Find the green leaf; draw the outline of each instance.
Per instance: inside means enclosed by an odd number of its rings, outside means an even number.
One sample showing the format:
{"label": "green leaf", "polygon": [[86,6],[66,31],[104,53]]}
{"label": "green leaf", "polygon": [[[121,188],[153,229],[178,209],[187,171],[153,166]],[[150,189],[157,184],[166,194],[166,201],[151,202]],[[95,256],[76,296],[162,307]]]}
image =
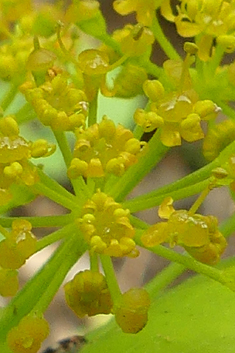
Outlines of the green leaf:
{"label": "green leaf", "polygon": [[198,276],[156,298],[151,307],[149,314],[149,321],[145,328],[136,335],[126,334],[122,333],[114,321],[109,322],[105,328],[102,328],[87,336],[88,342],[81,351],[81,353],[93,353],[98,352],[107,353],[111,351],[114,353],[164,353],[234,353],[235,349],[235,334],[234,330],[235,316],[235,293],[215,281]]}

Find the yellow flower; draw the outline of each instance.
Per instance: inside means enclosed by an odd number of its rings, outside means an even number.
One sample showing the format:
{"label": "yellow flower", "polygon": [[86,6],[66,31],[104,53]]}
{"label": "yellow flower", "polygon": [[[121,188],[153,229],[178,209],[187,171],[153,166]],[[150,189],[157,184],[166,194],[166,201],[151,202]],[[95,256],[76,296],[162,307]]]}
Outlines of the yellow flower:
{"label": "yellow flower", "polygon": [[219,0],[180,0],[180,5],[177,6],[178,15],[174,15],[171,7],[171,0],[163,0],[161,7],[161,12],[164,17],[170,21],[175,23],[179,34],[184,37],[191,37],[198,36],[197,44],[199,49],[198,51],[198,55],[200,59],[205,61],[209,59],[212,46],[214,45],[213,41],[215,38],[217,42],[223,46],[226,52],[232,52],[235,48],[235,41],[234,37],[235,33],[234,21],[235,17],[235,1]]}
{"label": "yellow flower", "polygon": [[171,60],[167,60],[163,65],[165,73],[171,84],[172,88],[170,92],[166,90],[160,81],[156,80],[146,80],[143,85],[143,89],[146,95],[150,100],[148,107],[149,111],[137,110],[134,115],[134,119],[137,124],[141,126],[143,130],[147,132],[159,128],[161,142],[166,146],[174,146],[181,145],[181,138],[189,142],[192,142],[204,138],[204,133],[201,127],[201,120],[209,120],[215,118],[220,109],[216,104],[209,100],[199,100],[198,94],[193,88],[187,65],[187,57],[184,62]]}
{"label": "yellow flower", "polygon": [[42,316],[35,314],[31,314],[24,317],[20,322],[18,326],[12,328],[9,332],[7,338],[7,342],[10,349],[15,353],[37,353],[41,346],[41,344],[49,334],[49,326],[46,320]]}
{"label": "yellow flower", "polygon": [[75,312],[77,316],[81,318],[85,316],[85,315],[92,316],[99,314],[110,314],[112,306],[112,302],[105,278],[101,273],[88,270],[76,274],[74,278],[70,281],[65,284],[64,287],[66,301],[70,308]]}
{"label": "yellow flower", "polygon": [[133,12],[136,12],[136,16],[137,22],[141,23],[146,26],[151,26],[153,18],[155,14],[155,10],[159,7],[160,3],[160,1],[152,0],[138,0],[132,1],[134,0],[115,0],[113,4],[114,10],[120,14],[123,15],[127,15]]}
{"label": "yellow flower", "polygon": [[25,95],[26,99],[31,103],[40,120],[44,125],[49,126],[54,130],[59,131],[69,131],[79,127],[84,126],[88,110],[88,105],[85,93],[81,90],[75,88],[73,84],[69,83],[65,75],[59,74],[37,88],[33,84],[29,83],[22,85],[21,89]]}
{"label": "yellow flower", "polygon": [[143,234],[141,240],[146,247],[151,247],[156,246],[164,242],[168,243],[172,246],[179,245],[185,248],[186,251],[199,261],[209,264],[216,264],[219,260],[221,255],[225,249],[227,244],[225,239],[218,229],[218,222],[216,218],[212,216],[205,216],[198,214],[192,214],[188,211],[184,210],[179,210],[175,211],[172,205],[173,200],[170,198],[166,198],[159,208],[159,216],[162,218],[167,218],[168,222],[160,222],[149,227]]}

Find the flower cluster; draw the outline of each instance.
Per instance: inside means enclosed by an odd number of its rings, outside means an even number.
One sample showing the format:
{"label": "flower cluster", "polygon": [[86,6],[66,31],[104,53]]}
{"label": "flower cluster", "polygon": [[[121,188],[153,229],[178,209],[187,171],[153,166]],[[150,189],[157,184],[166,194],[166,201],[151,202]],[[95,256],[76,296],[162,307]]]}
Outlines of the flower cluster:
{"label": "flower cluster", "polygon": [[143,87],[145,93],[150,100],[150,108],[148,112],[142,109],[137,109],[134,116],[135,122],[142,127],[144,131],[148,132],[160,127],[161,132],[161,140],[164,145],[169,146],[181,145],[181,138],[182,138],[189,142],[195,141],[204,138],[204,133],[201,126],[201,120],[209,120],[215,118],[220,109],[210,100],[200,100],[198,95],[189,82],[185,82],[185,88],[180,87],[180,80],[184,74],[182,64],[170,60],[164,63],[166,70],[175,71],[174,82],[178,89],[173,91],[167,92],[159,80],[149,80],[145,81]]}
{"label": "flower cluster", "polygon": [[170,21],[175,23],[179,34],[184,37],[191,37],[198,36],[197,44],[199,48],[198,55],[202,60],[208,60],[210,57],[211,50],[214,44],[214,40],[223,47],[226,52],[230,53],[235,50],[235,39],[234,35],[235,31],[234,21],[235,17],[235,2],[224,0],[212,1],[204,0],[200,1],[194,0],[180,0],[180,5],[177,5],[177,10],[178,14],[175,16],[171,8],[171,0],[162,0],[161,12],[164,17]]}
{"label": "flower cluster", "polygon": [[186,251],[196,259],[201,262],[213,265],[217,263],[220,259],[220,257],[226,247],[227,243],[224,237],[218,229],[218,220],[213,216],[205,216],[198,214],[192,214],[188,211],[182,210],[175,211],[172,205],[173,200],[171,198],[167,198],[162,204],[159,210],[159,215],[163,218],[167,218],[169,222],[161,222],[149,227],[143,234],[141,239],[143,244],[147,247],[153,247],[167,241],[171,246],[178,245],[184,247]]}
{"label": "flower cluster", "polygon": [[135,231],[129,220],[129,210],[124,210],[121,205],[115,202],[113,198],[98,190],[98,192],[93,195],[91,199],[87,201],[82,210],[82,217],[77,220],[77,222],[84,236],[85,240],[89,245],[90,251],[93,253],[105,254],[110,256],[119,257],[127,256],[132,257],[136,257],[139,253],[136,247],[135,241],[133,239]]}
{"label": "flower cluster", "polygon": [[22,183],[28,185],[32,185],[38,181],[36,167],[32,166],[28,161],[31,157],[36,158],[50,156],[55,150],[55,145],[49,144],[45,139],[39,139],[33,143],[27,141],[19,135],[19,128],[17,123],[13,116],[8,116],[0,119],[0,197],[0,204],[5,204],[10,201],[12,196],[11,193],[10,188],[13,183]]}
{"label": "flower cluster", "polygon": [[88,105],[86,97],[83,91],[76,88],[72,84],[68,83],[68,79],[62,74],[58,74],[50,80],[49,79],[44,83],[38,87],[33,87],[31,83],[22,85],[22,89],[26,98],[32,105],[38,117],[43,124],[50,127],[56,131],[64,131],[73,130],[79,127],[84,126],[88,111]]}
{"label": "flower cluster", "polygon": [[113,121],[106,118],[104,118],[99,124],[95,124],[84,130],[80,129],[76,131],[77,140],[75,144],[73,158],[68,169],[68,176],[72,179],[76,178],[81,175],[85,177],[102,177],[106,174],[109,173],[120,176],[133,164],[137,162],[138,158],[142,149],[146,144],[145,142],[141,142],[133,137],[133,133],[129,130],[125,128],[120,124],[116,127]]}

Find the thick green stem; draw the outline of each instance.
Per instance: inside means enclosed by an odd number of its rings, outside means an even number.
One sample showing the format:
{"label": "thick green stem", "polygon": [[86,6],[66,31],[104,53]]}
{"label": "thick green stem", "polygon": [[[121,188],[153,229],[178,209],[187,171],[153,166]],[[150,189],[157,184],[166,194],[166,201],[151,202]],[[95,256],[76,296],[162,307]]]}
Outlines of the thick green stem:
{"label": "thick green stem", "polygon": [[162,30],[162,29],[160,25],[156,16],[153,18],[153,22],[151,28],[152,30],[156,40],[159,44],[169,59],[176,60],[182,60],[180,56],[167,38]]}
{"label": "thick green stem", "polygon": [[110,256],[104,255],[100,255],[100,257],[103,269],[105,274],[106,280],[112,299],[114,303],[117,302],[121,295],[121,292],[117,281],[116,276]]}
{"label": "thick green stem", "polygon": [[200,169],[175,182],[145,194],[132,199],[122,204],[131,210],[131,212],[134,212],[159,205],[165,197],[170,196],[174,199],[181,199],[181,198],[193,195],[205,189],[210,182],[209,178],[210,178],[212,170],[224,164],[228,159],[231,155],[235,153],[235,141],[234,141],[224,149],[216,159],[212,162]]}

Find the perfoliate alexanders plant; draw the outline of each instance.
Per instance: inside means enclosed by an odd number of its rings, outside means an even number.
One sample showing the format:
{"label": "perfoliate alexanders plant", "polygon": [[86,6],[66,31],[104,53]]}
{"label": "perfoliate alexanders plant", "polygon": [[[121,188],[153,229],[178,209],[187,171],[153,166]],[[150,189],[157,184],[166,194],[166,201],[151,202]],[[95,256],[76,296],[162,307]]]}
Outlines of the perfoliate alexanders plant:
{"label": "perfoliate alexanders plant", "polygon": [[[21,353],[36,353],[49,333],[49,326],[43,315],[69,270],[87,250],[90,257],[90,268],[75,275],[73,279],[64,285],[65,299],[73,311],[80,317],[112,313],[124,333],[137,333],[148,324],[148,310],[151,304],[151,295],[143,288],[132,288],[121,294],[112,264],[112,257],[137,257],[141,247],[190,269],[207,276],[235,290],[234,271],[215,268],[227,244],[225,237],[233,231],[234,217],[229,218],[220,229],[216,217],[197,213],[199,207],[213,188],[227,186],[235,191],[235,112],[232,107],[235,96],[235,65],[231,59],[229,64],[223,64],[224,55],[235,51],[235,0],[182,0],[174,7],[169,0],[117,0],[113,2],[114,10],[123,16],[135,12],[136,23],[127,25],[109,34],[97,0],[74,0],[70,3],[59,1],[54,4],[44,3],[37,6],[29,0],[0,0],[1,27],[0,64],[1,91],[0,146],[0,230],[3,238],[0,244],[0,295],[14,297],[0,313],[0,341],[6,352]],[[161,160],[170,148],[181,145],[182,140],[192,143],[203,138],[203,152],[209,163],[202,168],[178,181],[129,200],[125,197]],[[146,97],[146,108],[138,107],[127,123],[133,126],[132,130],[105,117],[97,122],[98,93],[108,97],[131,98],[141,94]],[[36,198],[40,194],[69,210],[66,215],[38,217],[11,217],[7,212]],[[46,264],[19,290],[17,271],[35,253],[57,241],[61,243]],[[42,164],[37,164],[37,158],[50,158],[56,148],[61,151],[73,189],[71,193],[45,173]],[[31,142],[20,134],[20,126],[35,119],[54,133],[56,145],[43,138]],[[175,23],[178,34],[191,39],[182,46],[185,54],[181,57],[165,36],[158,20],[160,16]],[[159,205],[159,217],[165,220],[150,226],[136,217],[132,213]],[[161,67],[151,61],[151,52],[156,41],[168,57]],[[200,194],[189,210],[174,210],[173,201]],[[54,226],[60,229],[38,240],[33,233],[35,228]],[[83,32],[95,38],[94,47],[82,51],[80,43]],[[163,288],[177,275],[179,271],[165,277]],[[217,123],[215,118],[221,110],[226,118],[223,122]],[[143,141],[143,134],[151,131],[151,137],[147,143]],[[173,249],[176,244],[187,251],[180,254]],[[75,142],[72,148],[68,138],[73,134]],[[20,97],[22,103],[13,105],[15,97]],[[106,78],[115,70],[112,82]],[[157,276],[154,280],[159,289]]]}

